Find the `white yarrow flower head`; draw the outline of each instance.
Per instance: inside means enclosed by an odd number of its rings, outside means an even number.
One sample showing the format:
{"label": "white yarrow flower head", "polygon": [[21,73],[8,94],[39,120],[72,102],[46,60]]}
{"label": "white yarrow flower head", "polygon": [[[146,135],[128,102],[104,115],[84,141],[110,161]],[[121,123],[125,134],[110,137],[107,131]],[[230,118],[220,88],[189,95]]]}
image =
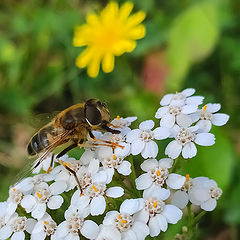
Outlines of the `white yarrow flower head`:
{"label": "white yarrow flower head", "polygon": [[57,225],[55,221],[53,220],[49,214],[45,213],[43,217],[40,219],[38,221],[34,227],[32,231],[31,238],[31,240],[43,240],[47,237],[50,237],[51,240],[58,240],[57,236],[56,238],[56,233]]}
{"label": "white yarrow flower head", "polygon": [[129,127],[132,123],[133,122],[138,118],[136,117],[129,117],[123,118],[119,116],[116,117],[118,118],[113,119],[111,123],[115,126],[114,129],[119,130],[120,130],[122,135],[124,136],[129,132],[131,131],[130,127]]}
{"label": "white yarrow flower head", "polygon": [[98,154],[99,159],[101,162],[108,175],[111,175],[108,177],[112,179],[115,170],[117,170],[118,173],[123,175],[126,176],[130,174],[131,172],[131,165],[129,161],[124,160],[125,156],[117,155],[119,154],[114,154],[112,148],[106,147],[101,147],[103,148],[99,149]]}
{"label": "white yarrow flower head", "polygon": [[222,189],[218,187],[217,183],[213,180],[208,179],[210,178],[204,177],[199,177],[194,179],[193,178],[193,183],[195,186],[189,193],[189,197],[191,202],[195,205],[196,205],[200,206],[202,210],[208,211],[212,211],[216,208],[217,202],[217,200],[221,197],[222,193]]}
{"label": "white yarrow flower head", "polygon": [[29,233],[31,233],[34,226],[35,226],[36,222],[37,221],[31,218],[27,219],[25,216],[21,217],[16,213],[14,213],[8,220],[4,226],[0,228],[0,239],[2,240],[7,239],[11,237],[11,240],[24,240],[25,238],[25,231],[27,231]]}
{"label": "white yarrow flower head", "polygon": [[97,224],[91,220],[85,220],[84,218],[88,216],[88,211],[86,211],[86,208],[78,209],[75,207],[71,205],[66,211],[64,215],[66,220],[59,224],[57,228],[56,233],[57,239],[71,239],[80,240],[79,233],[79,232],[85,237],[88,239],[96,239],[97,236],[99,231],[99,228]]}
{"label": "white yarrow flower head", "polygon": [[142,157],[146,159],[147,158],[155,158],[157,155],[158,151],[158,147],[155,141],[154,142],[155,139],[159,140],[168,138],[170,133],[168,128],[160,127],[158,127],[153,130],[152,129],[154,126],[154,122],[151,120],[145,120],[147,121],[143,121],[139,126],[139,129],[135,129],[129,132],[126,137],[126,141],[130,143],[131,143],[131,152],[133,155],[137,155],[141,152]]}
{"label": "white yarrow flower head", "polygon": [[173,205],[165,203],[162,198],[162,195],[159,194],[159,192],[153,189],[150,191],[144,191],[143,197],[144,199],[144,208],[139,212],[134,215],[134,219],[136,220],[143,221],[148,225],[151,237],[158,236],[161,231],[165,232],[166,231],[168,227],[168,223],[175,224],[181,219],[183,214],[181,210],[177,207]]}
{"label": "white yarrow flower head", "polygon": [[71,205],[81,209],[84,206],[89,209],[90,215],[95,216],[103,214],[106,208],[106,201],[105,197],[117,198],[121,197],[124,193],[124,189],[120,187],[111,187],[107,189],[106,184],[106,182],[94,182],[83,189],[83,193],[81,194],[79,190],[75,191],[71,199]]}
{"label": "white yarrow flower head", "polygon": [[46,212],[47,207],[50,209],[56,209],[60,208],[63,202],[63,198],[60,194],[64,192],[67,186],[65,182],[64,181],[51,183],[50,187],[47,183],[43,182],[36,186],[33,195],[25,195],[22,200],[20,205],[24,208],[27,213],[31,213],[32,217],[36,218],[37,220],[41,219]]}
{"label": "white yarrow flower head", "polygon": [[218,126],[222,126],[226,124],[229,119],[229,115],[222,113],[215,113],[218,112],[220,110],[221,106],[220,104],[216,103],[209,103],[205,105],[204,105],[201,110],[199,110],[195,113],[191,115],[191,116],[193,122],[198,122],[195,124],[199,126],[199,128],[198,132],[209,132],[211,129],[212,125]]}
{"label": "white yarrow flower head", "polygon": [[173,137],[175,137],[175,140],[171,141],[167,146],[165,150],[165,154],[170,157],[170,158],[175,159],[182,153],[183,158],[193,158],[197,153],[197,149],[195,145],[195,143],[201,146],[210,146],[214,144],[215,142],[215,138],[214,134],[210,133],[198,133],[199,126],[183,127],[177,125],[173,125],[175,126],[171,129]]}
{"label": "white yarrow flower head", "polygon": [[200,96],[191,96],[195,93],[195,89],[191,88],[187,88],[181,92],[174,94],[166,94],[162,99],[160,102],[160,105],[163,106],[173,105],[174,106],[182,106],[186,104],[187,105],[198,105],[202,104],[204,97]]}
{"label": "white yarrow flower head", "polygon": [[[133,215],[142,209],[144,205],[143,199],[127,199],[121,204],[120,208],[120,212],[114,211],[107,212],[103,222],[100,233],[97,239],[101,240],[105,239],[114,239],[118,240],[123,239],[131,239],[140,240],[144,239],[149,233],[149,229],[147,225],[143,221],[139,220],[135,220]],[[112,232],[112,238],[110,238],[109,233]]]}
{"label": "white yarrow flower head", "polygon": [[[172,186],[176,187],[178,184],[182,184],[185,180],[185,178],[180,175],[172,173],[170,175],[168,169],[172,167],[173,161],[172,159],[168,158],[164,158],[159,160],[153,159],[145,160],[141,165],[141,169],[146,172],[138,177],[135,181],[136,183],[136,188],[139,190],[143,190],[145,191],[149,189],[149,191],[156,191],[160,195],[163,200],[167,199],[170,194],[170,193],[169,189],[165,189],[164,186],[165,183]],[[173,180],[168,180],[174,178],[174,177],[178,179],[176,182]],[[167,180],[169,181],[167,182],[165,181]]]}

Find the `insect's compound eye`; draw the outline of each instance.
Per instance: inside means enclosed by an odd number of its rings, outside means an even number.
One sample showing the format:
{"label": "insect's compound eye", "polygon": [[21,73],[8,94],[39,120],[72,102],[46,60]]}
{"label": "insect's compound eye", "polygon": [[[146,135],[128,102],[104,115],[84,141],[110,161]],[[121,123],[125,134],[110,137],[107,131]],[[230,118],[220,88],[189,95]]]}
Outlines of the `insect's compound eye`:
{"label": "insect's compound eye", "polygon": [[86,120],[92,125],[99,125],[101,123],[102,119],[100,111],[94,106],[90,105],[86,105],[85,108],[85,112]]}

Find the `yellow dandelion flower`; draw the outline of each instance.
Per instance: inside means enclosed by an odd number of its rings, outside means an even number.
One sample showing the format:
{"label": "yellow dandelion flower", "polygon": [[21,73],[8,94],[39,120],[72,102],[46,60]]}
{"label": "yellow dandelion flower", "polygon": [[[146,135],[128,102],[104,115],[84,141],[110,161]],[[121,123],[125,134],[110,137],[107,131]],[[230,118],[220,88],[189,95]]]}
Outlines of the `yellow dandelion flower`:
{"label": "yellow dandelion flower", "polygon": [[77,47],[87,46],[85,50],[80,54],[76,60],[76,65],[81,68],[87,67],[87,72],[89,76],[94,77],[98,75],[100,64],[102,64],[102,70],[107,73],[112,71],[114,67],[114,57],[122,55],[124,53],[133,51],[136,46],[136,42],[135,40],[143,38],[145,34],[145,28],[141,23],[145,17],[145,12],[140,11],[131,15],[130,14],[133,8],[133,3],[129,2],[124,3],[120,8],[116,2],[110,2],[101,12],[99,16],[95,14],[87,14],[86,24],[76,27],[74,34],[73,45]]}

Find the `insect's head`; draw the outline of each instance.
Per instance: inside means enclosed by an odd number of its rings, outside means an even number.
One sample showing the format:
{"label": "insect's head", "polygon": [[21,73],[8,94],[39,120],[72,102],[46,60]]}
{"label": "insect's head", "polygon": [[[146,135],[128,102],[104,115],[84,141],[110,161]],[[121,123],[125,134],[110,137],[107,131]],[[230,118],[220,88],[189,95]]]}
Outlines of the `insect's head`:
{"label": "insect's head", "polygon": [[120,131],[109,128],[110,118],[110,114],[108,109],[105,103],[98,101],[100,100],[94,99],[90,99],[86,101],[84,109],[85,117],[85,118],[89,125],[94,129],[106,132],[106,131],[118,134]]}

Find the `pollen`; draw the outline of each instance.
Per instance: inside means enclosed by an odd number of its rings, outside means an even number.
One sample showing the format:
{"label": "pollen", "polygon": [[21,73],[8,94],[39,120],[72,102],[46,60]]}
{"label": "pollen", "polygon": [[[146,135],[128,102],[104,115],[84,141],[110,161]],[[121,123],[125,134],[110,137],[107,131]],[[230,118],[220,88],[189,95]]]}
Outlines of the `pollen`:
{"label": "pollen", "polygon": [[117,120],[121,119],[120,118],[119,114],[117,117]]}
{"label": "pollen", "polygon": [[190,175],[188,174],[186,174],[186,180],[189,181],[190,179]]}
{"label": "pollen", "polygon": [[15,187],[14,189],[13,187],[13,191],[16,191]]}
{"label": "pollen", "polygon": [[49,223],[46,221],[44,221],[44,224],[47,225]]}
{"label": "pollen", "polygon": [[154,202],[154,206],[156,209],[157,205],[157,201]]}
{"label": "pollen", "polygon": [[113,154],[113,159],[116,160],[117,158],[115,154]]}
{"label": "pollen", "polygon": [[159,170],[157,170],[157,176],[161,176],[159,175],[161,174]]}
{"label": "pollen", "polygon": [[127,221],[126,220],[122,220],[122,223],[127,223]]}
{"label": "pollen", "polygon": [[42,195],[41,194],[37,192],[36,195],[40,198],[42,198]]}
{"label": "pollen", "polygon": [[93,184],[92,187],[96,193],[98,190]]}
{"label": "pollen", "polygon": [[119,214],[118,213],[118,218],[121,219],[122,219],[121,215]]}
{"label": "pollen", "polygon": [[203,110],[204,111],[206,111],[207,107],[207,105],[204,105]]}

